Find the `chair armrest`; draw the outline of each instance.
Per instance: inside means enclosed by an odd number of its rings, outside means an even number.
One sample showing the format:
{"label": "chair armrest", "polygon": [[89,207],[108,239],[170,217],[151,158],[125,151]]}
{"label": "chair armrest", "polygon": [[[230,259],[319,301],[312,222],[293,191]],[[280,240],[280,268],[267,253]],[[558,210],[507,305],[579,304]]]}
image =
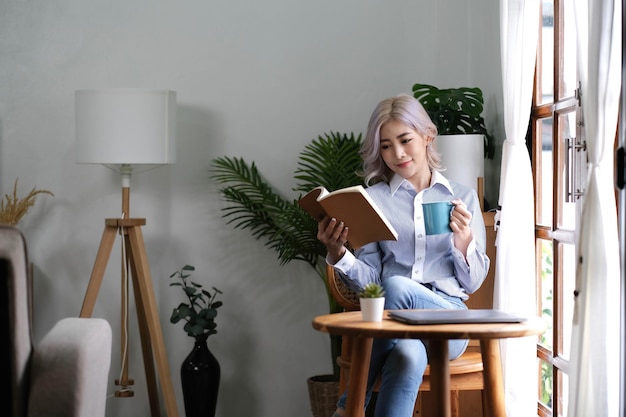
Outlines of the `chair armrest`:
{"label": "chair armrest", "polygon": [[67,318],[59,321],[35,348],[33,357],[28,412],[28,416],[67,417],[104,417],[106,405],[106,394],[111,357],[112,340],[111,327],[107,321],[99,318]]}

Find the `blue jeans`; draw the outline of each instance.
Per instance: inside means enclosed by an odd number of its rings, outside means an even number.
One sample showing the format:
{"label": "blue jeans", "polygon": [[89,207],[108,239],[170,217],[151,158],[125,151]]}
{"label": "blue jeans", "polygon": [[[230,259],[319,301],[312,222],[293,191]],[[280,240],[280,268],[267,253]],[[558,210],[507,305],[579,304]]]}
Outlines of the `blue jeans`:
{"label": "blue jeans", "polygon": [[[408,417],[412,416],[414,405],[428,360],[428,343],[417,339],[374,339],[367,385],[366,407],[371,397],[373,387],[379,375],[381,376],[381,383],[376,403],[375,417]],[[452,297],[434,288],[432,289],[402,276],[394,276],[386,279],[382,282],[385,292],[385,309],[468,309],[459,297]],[[464,352],[468,344],[468,340],[449,340],[449,353],[450,359],[456,358]],[[347,393],[343,392],[339,399],[337,407],[345,410]]]}

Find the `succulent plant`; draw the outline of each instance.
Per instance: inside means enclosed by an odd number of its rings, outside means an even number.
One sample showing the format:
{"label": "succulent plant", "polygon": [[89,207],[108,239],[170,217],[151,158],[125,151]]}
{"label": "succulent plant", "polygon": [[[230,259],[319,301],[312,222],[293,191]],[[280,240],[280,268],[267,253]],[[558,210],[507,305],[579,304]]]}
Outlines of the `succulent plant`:
{"label": "succulent plant", "polygon": [[359,294],[359,298],[379,298],[383,297],[385,293],[383,287],[376,283],[368,283]]}

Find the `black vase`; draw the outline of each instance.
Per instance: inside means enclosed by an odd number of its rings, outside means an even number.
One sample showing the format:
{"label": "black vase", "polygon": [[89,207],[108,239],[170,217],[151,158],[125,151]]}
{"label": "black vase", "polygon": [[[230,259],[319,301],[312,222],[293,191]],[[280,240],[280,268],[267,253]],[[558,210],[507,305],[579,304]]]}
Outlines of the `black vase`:
{"label": "black vase", "polygon": [[181,378],[185,412],[186,417],[214,417],[215,415],[220,379],[220,364],[208,348],[207,343],[208,334],[195,337],[194,348],[183,362],[181,368]]}

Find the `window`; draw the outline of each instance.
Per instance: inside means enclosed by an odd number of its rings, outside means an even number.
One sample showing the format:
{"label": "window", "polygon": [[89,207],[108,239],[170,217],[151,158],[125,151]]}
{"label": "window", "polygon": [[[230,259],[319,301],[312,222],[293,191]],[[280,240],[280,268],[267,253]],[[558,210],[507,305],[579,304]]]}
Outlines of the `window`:
{"label": "window", "polygon": [[538,416],[567,416],[568,371],[573,310],[573,295],[575,279],[575,229],[582,205],[586,157],[579,102],[580,98],[576,73],[576,38],[573,2],[560,0],[543,0],[533,102],[529,129],[535,191],[535,206],[536,270],[539,313],[548,322],[548,330],[542,337],[537,347],[537,353],[540,360],[540,373],[538,407]]}

